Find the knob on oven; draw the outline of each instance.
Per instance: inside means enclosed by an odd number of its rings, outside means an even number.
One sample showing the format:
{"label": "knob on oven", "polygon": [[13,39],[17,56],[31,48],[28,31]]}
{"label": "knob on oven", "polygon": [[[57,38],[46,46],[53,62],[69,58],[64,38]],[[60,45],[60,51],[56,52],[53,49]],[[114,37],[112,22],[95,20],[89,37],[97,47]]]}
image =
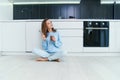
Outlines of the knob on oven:
{"label": "knob on oven", "polygon": [[95,24],[96,25],[98,25],[97,21]]}
{"label": "knob on oven", "polygon": [[92,22],[89,21],[88,24],[89,28],[92,24]]}
{"label": "knob on oven", "polygon": [[103,27],[105,24],[103,21],[102,23]]}

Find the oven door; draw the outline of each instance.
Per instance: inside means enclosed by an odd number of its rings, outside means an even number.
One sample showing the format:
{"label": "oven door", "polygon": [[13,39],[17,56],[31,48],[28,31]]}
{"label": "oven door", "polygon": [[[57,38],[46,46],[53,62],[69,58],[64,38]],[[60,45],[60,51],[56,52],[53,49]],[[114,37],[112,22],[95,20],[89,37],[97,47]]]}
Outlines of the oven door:
{"label": "oven door", "polygon": [[109,29],[107,28],[101,28],[95,27],[97,28],[93,27],[95,28],[89,27],[85,27],[84,32],[84,44],[83,42],[84,47],[108,47],[109,45]]}

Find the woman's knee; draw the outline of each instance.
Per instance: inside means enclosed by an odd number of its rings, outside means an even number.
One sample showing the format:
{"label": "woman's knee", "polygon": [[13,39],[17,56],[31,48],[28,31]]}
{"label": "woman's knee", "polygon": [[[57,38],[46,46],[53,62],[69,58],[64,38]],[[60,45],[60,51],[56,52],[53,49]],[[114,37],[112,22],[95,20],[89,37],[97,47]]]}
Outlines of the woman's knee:
{"label": "woman's knee", "polygon": [[60,54],[61,53],[63,55],[67,55],[67,51],[65,50],[61,50]]}
{"label": "woman's knee", "polygon": [[36,54],[40,52],[40,51],[41,50],[36,48],[32,50],[32,53]]}
{"label": "woman's knee", "polygon": [[32,53],[36,53],[37,49],[33,49],[32,52]]}

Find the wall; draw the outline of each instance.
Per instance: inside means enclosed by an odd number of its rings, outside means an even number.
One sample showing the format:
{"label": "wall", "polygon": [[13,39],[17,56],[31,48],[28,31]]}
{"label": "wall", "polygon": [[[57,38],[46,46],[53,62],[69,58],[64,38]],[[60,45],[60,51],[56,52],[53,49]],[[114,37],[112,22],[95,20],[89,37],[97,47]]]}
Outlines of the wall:
{"label": "wall", "polygon": [[0,20],[12,20],[13,18],[13,5],[7,0],[0,0]]}

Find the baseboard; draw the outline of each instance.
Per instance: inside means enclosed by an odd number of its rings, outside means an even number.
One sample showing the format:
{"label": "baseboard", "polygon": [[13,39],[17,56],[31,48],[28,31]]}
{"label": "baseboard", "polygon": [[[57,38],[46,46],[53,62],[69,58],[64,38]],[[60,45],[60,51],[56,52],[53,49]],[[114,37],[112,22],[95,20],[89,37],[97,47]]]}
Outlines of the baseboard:
{"label": "baseboard", "polygon": [[23,51],[5,51],[1,53],[1,56],[8,55],[23,55],[27,54]]}
{"label": "baseboard", "polygon": [[68,53],[67,56],[120,56],[120,53]]}
{"label": "baseboard", "polygon": [[[67,53],[66,56],[120,56],[120,53]],[[2,51],[1,56],[6,55],[33,55],[35,54],[24,52],[3,52]]]}

